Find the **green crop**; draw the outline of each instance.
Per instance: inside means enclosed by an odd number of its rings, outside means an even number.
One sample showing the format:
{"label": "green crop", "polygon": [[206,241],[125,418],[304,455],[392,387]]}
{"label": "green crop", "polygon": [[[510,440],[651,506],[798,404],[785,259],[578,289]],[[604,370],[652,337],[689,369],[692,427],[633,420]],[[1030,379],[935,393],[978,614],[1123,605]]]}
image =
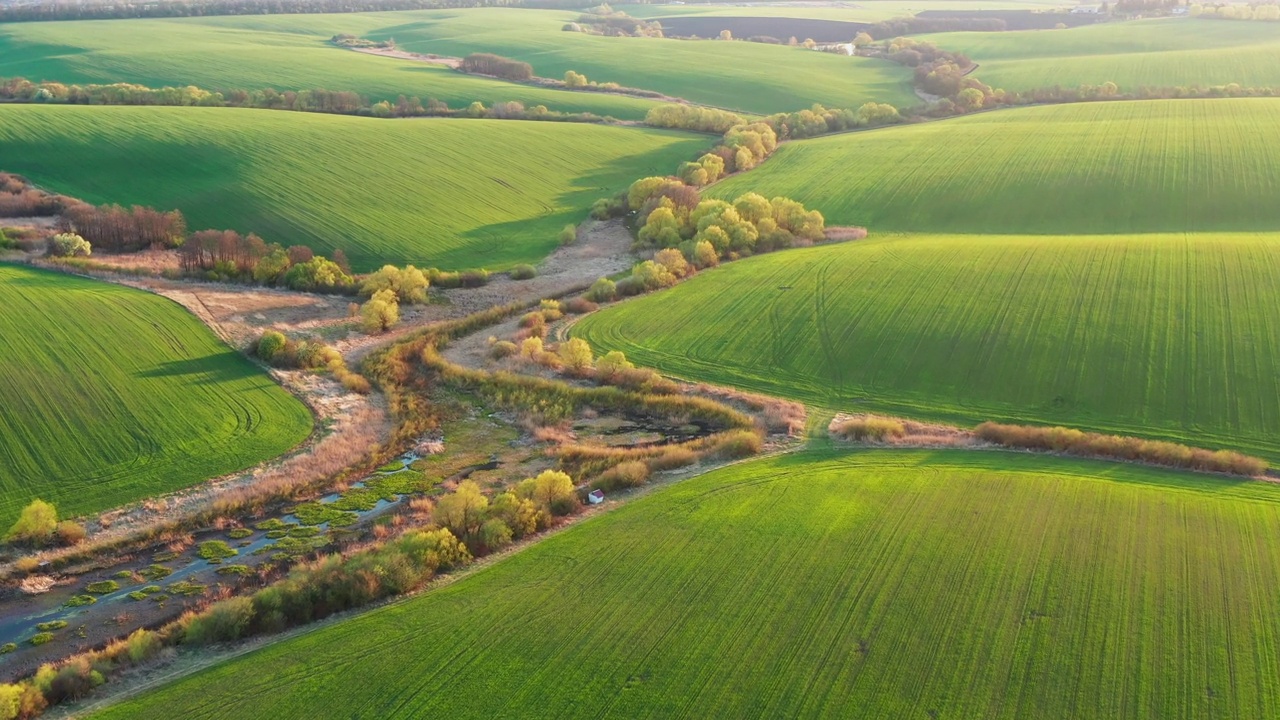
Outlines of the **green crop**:
{"label": "green crop", "polygon": [[856,453],[812,452],[734,466],[660,490],[546,540],[459,581],[406,601],[267,646],[108,709],[96,718],[135,718],[163,714],[195,719],[308,716],[625,718],[718,717],[1271,717],[1280,712],[1279,625],[1262,617],[1280,603],[1280,545],[1258,541],[1280,529],[1280,487],[1128,466],[995,452],[865,451]]}
{"label": "green crop", "polygon": [[304,406],[246,359],[220,342],[204,325],[170,300],[123,287],[55,273],[4,265],[0,271],[0,399],[0,455],[0,526],[7,527],[25,504],[37,497],[53,503],[64,517],[90,513],[185,487],[224,473],[233,472],[286,451],[308,436],[312,417]]}
{"label": "green crop", "polygon": [[583,221],[593,201],[626,188],[636,177],[665,173],[709,146],[706,138],[667,131],[561,123],[490,120],[392,120],[235,108],[97,107],[0,105],[0,135],[4,170],[25,174],[40,185],[96,203],[114,202],[183,210],[192,229],[231,227],[284,245],[305,244],[320,252],[343,248],[358,272],[390,262],[447,268],[501,267],[519,262],[538,261],[558,246],[557,235],[566,223]]}
{"label": "green crop", "polygon": [[886,238],[764,255],[704,273],[673,289],[629,301],[584,318],[573,329],[599,350],[622,350],[631,361],[682,376],[790,397],[835,410],[883,412],[973,425],[985,420],[1054,424],[1153,437],[1280,458],[1280,354],[1280,301],[1280,235],[1207,234],[1196,236],[1009,237],[933,236]]}

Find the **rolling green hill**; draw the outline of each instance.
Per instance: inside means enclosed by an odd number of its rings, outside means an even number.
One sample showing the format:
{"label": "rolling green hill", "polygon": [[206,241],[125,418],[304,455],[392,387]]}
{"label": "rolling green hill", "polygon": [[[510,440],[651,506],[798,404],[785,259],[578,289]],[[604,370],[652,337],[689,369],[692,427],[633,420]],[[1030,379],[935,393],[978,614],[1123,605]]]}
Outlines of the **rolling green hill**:
{"label": "rolling green hill", "polygon": [[150,85],[193,84],[208,88],[306,88],[320,86],[335,90],[357,90],[378,98],[393,98],[400,93],[443,99],[456,108],[478,99],[490,103],[515,99],[560,110],[588,110],[625,119],[640,119],[653,101],[594,93],[560,91],[499,82],[418,63],[368,56],[327,45],[332,34],[347,33],[378,39],[394,38],[401,50],[446,55],[492,52],[530,62],[538,75],[560,79],[571,68],[595,80],[658,91],[697,102],[760,113],[794,111],[819,102],[835,107],[856,107],[871,100],[901,105],[916,105],[907,70],[887,61],[845,57],[774,45],[592,36],[560,30],[579,13],[517,9],[469,9],[461,10],[327,15],[285,15],[93,22],[20,23],[0,27],[0,76],[22,76],[66,81],[127,81]]}
{"label": "rolling green hill", "polygon": [[294,15],[0,24],[0,76],[78,83],[129,82],[153,87],[195,85],[207,89],[261,89],[294,90],[319,88],[361,92],[375,101],[404,95],[438,99],[457,109],[479,99],[487,105],[512,100],[566,112],[589,112],[634,120],[641,119],[654,101],[615,95],[561,91],[462,74],[438,65],[361,54],[329,45],[328,39],[338,33],[360,34],[407,20],[401,13],[365,15]]}
{"label": "rolling green hill", "polygon": [[867,451],[862,453],[812,452],[738,465],[657,491],[493,564],[447,587],[251,652],[107,710],[94,717],[273,718],[340,717],[560,718],[829,717],[1054,718],[1273,717],[1280,709],[1280,623],[1268,609],[1280,604],[1280,546],[1259,540],[1280,531],[1280,488],[1269,484],[1161,473],[1136,467],[997,453]]}
{"label": "rolling green hill", "polygon": [[994,87],[1017,90],[1114,82],[1126,91],[1145,86],[1166,87],[1200,85],[1280,86],[1280,36],[1273,23],[1201,20],[1182,18],[1102,24],[1060,31],[1030,31],[995,33],[948,33],[923,36],[943,48],[963,52],[980,65],[974,76]]}
{"label": "rolling green hill", "polygon": [[1015,237],[947,236],[894,237],[759,256],[707,272],[671,290],[625,302],[582,319],[573,329],[598,349],[622,350],[634,362],[689,378],[744,387],[838,410],[870,410],[973,424],[986,420],[1060,424],[1246,450],[1276,460],[1280,454],[1280,267],[1280,235],[1208,234],[1074,237],[1029,236]]}
{"label": "rolling green hill", "polygon": [[789,196],[823,212],[830,224],[861,224],[875,231],[1029,234],[1280,230],[1280,213],[1272,199],[1280,195],[1280,145],[1270,141],[1269,129],[1280,125],[1280,99],[1216,99],[1097,103],[1013,109],[912,126],[832,136],[784,144],[773,158],[757,169],[714,186],[709,194],[730,198],[747,191]]}
{"label": "rolling green hill", "polygon": [[305,244],[319,251],[344,248],[357,270],[367,270],[389,262],[453,268],[486,266],[492,269],[541,259],[557,245],[556,233],[567,223],[583,221],[591,202],[626,187],[636,177],[666,172],[707,147],[706,137],[647,129],[543,122],[420,119],[387,120],[277,111],[222,108],[109,107],[0,105],[0,167],[26,175],[41,186],[97,203],[112,202],[182,209],[192,229],[229,227],[286,245]]}
{"label": "rolling green hill", "polygon": [[0,264],[0,398],[0,527],[7,528],[23,505],[38,497],[54,503],[63,515],[90,513],[189,486],[211,477],[236,471],[287,451],[308,436],[312,419],[307,409],[249,361],[217,340],[200,322],[172,302],[144,292],[70,276]]}

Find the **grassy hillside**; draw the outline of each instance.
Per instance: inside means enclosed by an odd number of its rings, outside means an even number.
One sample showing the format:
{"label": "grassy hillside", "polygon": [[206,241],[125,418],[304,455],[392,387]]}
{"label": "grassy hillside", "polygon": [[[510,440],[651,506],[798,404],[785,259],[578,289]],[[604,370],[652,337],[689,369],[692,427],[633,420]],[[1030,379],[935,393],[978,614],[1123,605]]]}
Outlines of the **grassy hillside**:
{"label": "grassy hillside", "polygon": [[700,102],[760,113],[797,110],[819,102],[838,107],[855,107],[869,100],[915,105],[907,70],[886,61],[842,57],[799,49],[751,43],[693,42],[642,38],[609,38],[562,32],[561,27],[578,16],[576,12],[511,9],[458,10],[334,15],[292,15],[112,21],[106,33],[102,22],[23,23],[0,27],[0,75],[84,81],[122,80],[151,84],[195,84],[205,87],[251,87],[356,89],[380,98],[402,93],[440,98],[456,107],[472,100],[521,100],[567,110],[588,110],[627,119],[639,118],[652,103],[634,98],[538,89],[466,76],[419,63],[378,58],[330,47],[325,41],[335,33],[350,33],[380,39],[394,37],[402,50],[447,55],[492,52],[531,62],[537,74],[560,79],[571,68],[596,80],[655,90]]}
{"label": "grassy hillside", "polygon": [[447,587],[250,653],[101,713],[101,718],[510,717],[598,718],[775,717],[1109,718],[1271,717],[1280,711],[1280,624],[1268,610],[1280,602],[1280,546],[1258,540],[1280,532],[1280,489],[1269,484],[1167,474],[1130,467],[1007,454],[870,451],[856,454],[815,452],[739,465],[661,490],[565,532]]}
{"label": "grassy hillside", "polygon": [[492,268],[541,259],[557,245],[556,234],[567,223],[583,220],[591,202],[625,187],[637,177],[667,172],[709,145],[705,137],[633,128],[490,120],[386,120],[260,110],[9,105],[0,107],[0,162],[5,170],[26,174],[40,185],[94,202],[135,203],[183,210],[192,228],[230,227],[285,244],[307,244],[320,251],[343,247],[358,271],[390,262],[449,268],[488,266]]}
{"label": "grassy hillside", "polygon": [[0,527],[7,528],[23,505],[36,496],[55,503],[64,516],[92,512],[191,485],[210,477],[232,472],[288,451],[308,435],[312,422],[308,410],[241,355],[222,344],[200,322],[169,300],[115,285],[0,264],[0,398]]}
{"label": "grassy hillside", "polygon": [[1223,85],[1235,82],[1245,86],[1280,86],[1280,35],[1273,24],[1262,22],[1234,22],[1183,18],[1105,24],[1060,31],[1033,31],[998,33],[949,33],[926,36],[941,47],[964,52],[981,65],[975,75],[991,86],[1014,90],[1115,82],[1123,89],[1151,86]]}
{"label": "grassy hillside", "polygon": [[1221,235],[1192,236],[1006,237],[932,236],[889,238],[761,256],[706,273],[670,291],[643,297],[583,318],[573,330],[600,349],[621,349],[634,361],[686,377],[746,387],[842,410],[868,409],[971,423],[992,419],[1053,423],[1175,439],[1201,445],[1237,447],[1280,459],[1280,289],[1280,235]]}
{"label": "grassy hillside", "polygon": [[1269,141],[1268,129],[1280,124],[1280,99],[1101,103],[1015,109],[938,122],[787,143],[763,167],[715,186],[711,193],[728,198],[752,189],[767,195],[787,195],[821,210],[830,223],[864,225],[873,230],[985,233],[1111,233],[1216,230],[1280,230],[1280,212],[1271,200],[1280,194],[1280,145]]}
{"label": "grassy hillside", "polygon": [[910,16],[927,10],[1037,10],[1058,8],[1063,6],[1050,0],[864,0],[856,4],[834,4],[786,3],[764,4],[697,4],[675,5],[665,4],[627,5],[611,4],[613,8],[626,12],[634,17],[650,18],[682,16],[773,17],[807,18],[843,21],[873,22]]}
{"label": "grassy hillside", "polygon": [[154,87],[196,85],[209,89],[257,89],[271,87],[281,90],[322,88],[359,91],[375,100],[394,99],[400,94],[439,99],[458,109],[478,99],[487,105],[512,100],[569,112],[588,111],[625,119],[641,119],[654,102],[630,97],[551,90],[461,74],[440,66],[365,55],[331,46],[326,40],[338,32],[359,34],[409,20],[402,13],[375,15],[300,15],[30,23],[0,24],[0,76],[84,83],[132,82]]}

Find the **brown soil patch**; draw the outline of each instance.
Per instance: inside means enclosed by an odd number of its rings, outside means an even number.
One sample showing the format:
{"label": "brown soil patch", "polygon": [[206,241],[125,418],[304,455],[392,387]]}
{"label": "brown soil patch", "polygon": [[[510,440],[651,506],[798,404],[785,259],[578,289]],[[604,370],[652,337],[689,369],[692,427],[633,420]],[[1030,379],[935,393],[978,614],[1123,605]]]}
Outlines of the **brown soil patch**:
{"label": "brown soil patch", "polygon": [[457,57],[441,56],[430,54],[422,54],[392,49],[378,48],[348,48],[350,49],[365,54],[439,65],[453,69],[457,69],[461,65],[462,59]]}

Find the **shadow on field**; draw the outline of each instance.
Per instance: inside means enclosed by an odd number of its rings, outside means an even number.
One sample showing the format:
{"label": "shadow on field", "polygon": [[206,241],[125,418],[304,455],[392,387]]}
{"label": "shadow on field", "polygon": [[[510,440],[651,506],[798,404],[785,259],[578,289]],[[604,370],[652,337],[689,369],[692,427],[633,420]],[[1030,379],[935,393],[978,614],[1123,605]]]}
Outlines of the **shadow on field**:
{"label": "shadow on field", "polygon": [[137,373],[136,376],[145,378],[197,376],[200,382],[224,382],[240,380],[259,376],[260,372],[252,365],[232,351],[202,357],[172,361],[160,364],[148,370]]}

